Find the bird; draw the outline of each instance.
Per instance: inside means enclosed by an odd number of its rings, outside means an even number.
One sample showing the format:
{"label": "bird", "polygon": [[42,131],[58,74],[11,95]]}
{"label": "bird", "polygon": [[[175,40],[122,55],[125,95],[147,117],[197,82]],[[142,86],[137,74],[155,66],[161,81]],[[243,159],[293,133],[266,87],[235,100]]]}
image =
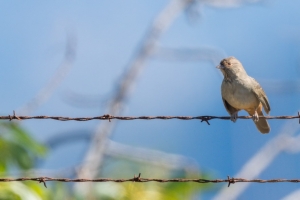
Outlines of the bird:
{"label": "bird", "polygon": [[255,79],[248,75],[240,61],[234,57],[231,56],[222,60],[221,61],[217,68],[220,69],[224,77],[221,86],[221,92],[223,103],[227,111],[230,115],[231,121],[236,122],[238,115],[239,110],[245,110],[252,118],[257,128],[261,133],[265,134],[270,132],[270,127],[266,119],[267,118],[261,118],[258,116],[263,116],[262,107],[268,115],[271,109],[266,94],[260,85]]}

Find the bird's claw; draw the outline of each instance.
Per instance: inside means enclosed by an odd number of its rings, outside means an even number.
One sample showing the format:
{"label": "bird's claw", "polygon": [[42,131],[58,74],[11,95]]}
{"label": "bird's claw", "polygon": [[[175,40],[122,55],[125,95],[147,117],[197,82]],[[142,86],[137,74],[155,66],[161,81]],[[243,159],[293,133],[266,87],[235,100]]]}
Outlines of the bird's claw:
{"label": "bird's claw", "polygon": [[253,114],[252,118],[254,122],[258,122],[259,121],[259,117],[257,112],[255,110],[254,116]]}
{"label": "bird's claw", "polygon": [[236,122],[238,116],[238,112],[234,112],[236,113],[231,114],[230,119],[231,121]]}

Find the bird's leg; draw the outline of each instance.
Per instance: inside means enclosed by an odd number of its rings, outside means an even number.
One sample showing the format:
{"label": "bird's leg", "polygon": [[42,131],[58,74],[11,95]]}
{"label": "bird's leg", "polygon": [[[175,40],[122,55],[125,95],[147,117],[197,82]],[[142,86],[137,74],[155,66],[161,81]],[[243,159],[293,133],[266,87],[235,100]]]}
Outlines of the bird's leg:
{"label": "bird's leg", "polygon": [[255,109],[255,112],[252,116],[252,118],[254,122],[258,122],[259,121],[259,117],[257,112]]}
{"label": "bird's leg", "polygon": [[238,111],[237,111],[233,113],[232,113],[230,117],[230,120],[234,122],[236,122],[238,115]]}

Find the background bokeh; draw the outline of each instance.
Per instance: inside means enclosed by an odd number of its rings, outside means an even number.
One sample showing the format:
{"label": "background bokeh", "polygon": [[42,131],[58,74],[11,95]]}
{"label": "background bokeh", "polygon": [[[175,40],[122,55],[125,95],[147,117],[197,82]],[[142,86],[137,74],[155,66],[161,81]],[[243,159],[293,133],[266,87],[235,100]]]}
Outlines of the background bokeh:
{"label": "background bokeh", "polygon": [[[144,48],[153,27],[163,13],[168,17],[173,11],[163,10],[173,2],[164,0],[158,1],[113,1],[75,1],[29,1],[25,2],[7,1],[0,1],[0,61],[1,115],[11,115],[13,110],[18,114],[79,117],[92,116],[107,114],[107,106],[114,97],[122,79]],[[222,74],[215,67],[222,58],[233,55],[242,62],[248,74],[256,79],[263,87],[269,99],[271,107],[271,116],[295,115],[299,109],[300,85],[300,18],[298,1],[248,1],[244,0],[210,1],[193,1],[164,23],[165,27],[151,42],[153,47],[141,65],[142,69],[132,85],[125,99],[121,115],[128,116],[148,116],[165,115],[194,116],[205,115],[224,116],[228,115],[222,103],[220,89]],[[225,120],[212,120],[209,125],[196,120],[151,120],[117,121],[109,138],[128,147],[160,151],[172,155],[182,156],[188,160],[195,162],[201,172],[212,178],[226,179],[227,175],[234,177],[242,174],[244,178],[275,179],[279,178],[294,179],[299,178],[300,158],[298,144],[299,125],[297,120],[269,120],[271,132],[265,135],[259,133],[251,120],[239,120],[235,123]],[[34,167],[38,175],[57,176],[66,171],[82,164],[87,151],[92,143],[90,141],[100,122],[96,121],[78,122],[71,121],[65,122],[49,120],[29,120],[20,122],[20,126],[27,130],[35,139],[44,144],[52,142],[55,148],[50,147],[45,157],[37,161]],[[299,190],[299,185],[290,183],[264,184],[249,184],[239,183],[227,188],[227,184],[215,184],[194,194],[192,199],[217,199],[219,194],[224,199],[292,199],[293,192]],[[152,171],[141,168],[136,173],[141,172],[143,177],[153,176]],[[17,173],[14,168],[7,174],[13,177]],[[70,177],[76,177],[76,173],[63,173]],[[247,115],[243,110],[239,115]]]}

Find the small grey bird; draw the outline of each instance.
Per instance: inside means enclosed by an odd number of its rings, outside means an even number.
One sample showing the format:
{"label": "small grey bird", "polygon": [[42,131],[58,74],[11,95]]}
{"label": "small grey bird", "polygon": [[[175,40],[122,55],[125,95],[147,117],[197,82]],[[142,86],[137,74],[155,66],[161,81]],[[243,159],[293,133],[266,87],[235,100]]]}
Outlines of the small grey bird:
{"label": "small grey bird", "polygon": [[219,68],[223,74],[224,78],[221,87],[222,100],[227,111],[231,117],[231,121],[235,122],[237,119],[238,111],[243,110],[247,111],[251,115],[256,126],[258,130],[262,133],[270,133],[270,126],[265,118],[259,118],[259,116],[263,116],[262,106],[267,114],[271,111],[270,106],[266,95],[264,91],[257,81],[253,77],[248,76],[240,61],[233,57],[229,57],[222,60],[217,68]]}

